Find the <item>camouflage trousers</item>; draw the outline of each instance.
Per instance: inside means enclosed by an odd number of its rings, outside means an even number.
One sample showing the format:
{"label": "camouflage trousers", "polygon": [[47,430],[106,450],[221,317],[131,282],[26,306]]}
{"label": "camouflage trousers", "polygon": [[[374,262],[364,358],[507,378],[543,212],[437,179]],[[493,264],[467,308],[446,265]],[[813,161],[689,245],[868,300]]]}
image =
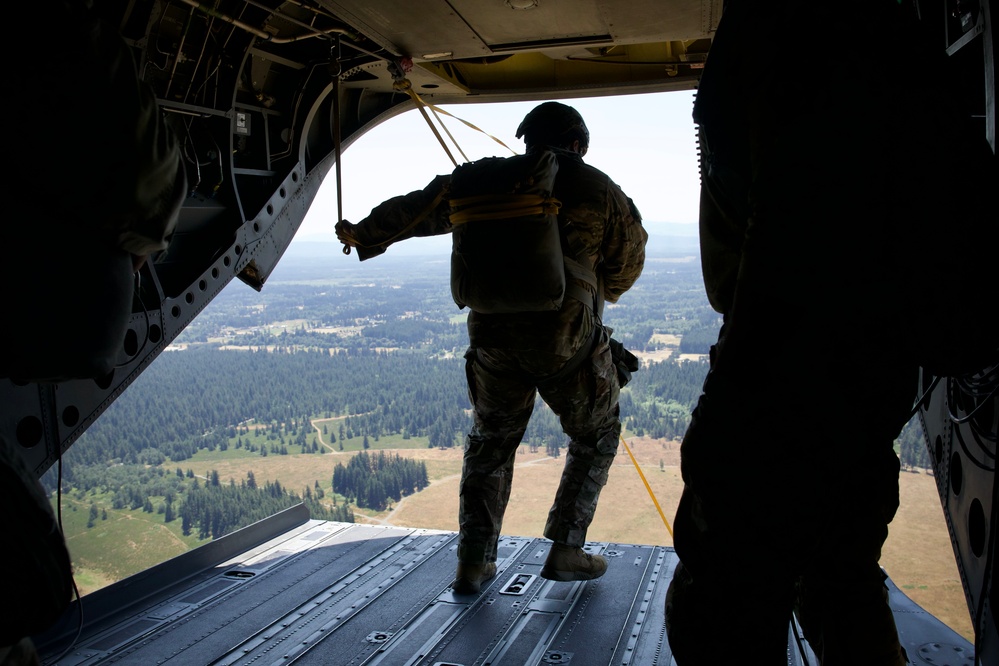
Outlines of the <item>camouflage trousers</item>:
{"label": "camouflage trousers", "polygon": [[582,547],[617,449],[621,428],[618,403],[619,387],[606,332],[602,329],[590,353],[575,370],[551,382],[540,379],[553,375],[568,362],[566,358],[540,352],[470,348],[466,354],[466,369],[470,399],[474,409],[474,423],[466,439],[460,488],[458,560],[471,563],[495,561],[503,518],[512,487],[515,456],[539,394],[558,417],[569,440],[562,477],[544,529],[544,536],[559,543]]}

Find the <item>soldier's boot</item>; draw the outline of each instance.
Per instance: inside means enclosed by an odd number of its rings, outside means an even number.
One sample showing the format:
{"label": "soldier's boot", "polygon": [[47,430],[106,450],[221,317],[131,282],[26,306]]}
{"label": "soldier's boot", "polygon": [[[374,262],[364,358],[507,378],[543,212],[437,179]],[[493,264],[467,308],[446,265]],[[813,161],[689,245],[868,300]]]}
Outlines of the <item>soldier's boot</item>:
{"label": "soldier's boot", "polygon": [[589,580],[598,578],[604,574],[607,568],[607,561],[603,556],[587,554],[582,548],[554,543],[549,553],[544,566],[540,573],[542,578],[558,581],[572,581]]}
{"label": "soldier's boot", "polygon": [[457,567],[456,577],[451,586],[455,594],[477,594],[480,592],[482,583],[486,582],[494,577],[496,573],[496,566],[495,562],[471,564],[460,562]]}

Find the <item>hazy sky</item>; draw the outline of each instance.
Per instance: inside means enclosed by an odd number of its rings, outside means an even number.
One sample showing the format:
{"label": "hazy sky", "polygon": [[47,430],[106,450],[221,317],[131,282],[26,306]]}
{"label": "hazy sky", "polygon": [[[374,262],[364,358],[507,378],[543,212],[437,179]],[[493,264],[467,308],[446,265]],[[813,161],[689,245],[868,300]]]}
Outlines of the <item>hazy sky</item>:
{"label": "hazy sky", "polygon": [[[582,114],[592,137],[585,161],[607,173],[635,202],[649,231],[655,234],[657,222],[696,224],[699,181],[695,131],[691,118],[693,92],[678,92],[564,100]],[[380,124],[349,147],[342,156],[343,217],[353,222],[361,221],[380,201],[424,187],[436,174],[449,173],[454,166],[418,110],[414,110]],[[496,137],[519,154],[524,150],[522,139],[515,139],[516,129],[525,114],[538,104],[534,102],[447,105],[439,107]],[[337,220],[335,170],[331,170],[294,240],[336,240],[332,229]],[[508,149],[452,117],[440,116],[469,160],[512,154]],[[448,146],[458,163],[466,161],[449,141]]]}

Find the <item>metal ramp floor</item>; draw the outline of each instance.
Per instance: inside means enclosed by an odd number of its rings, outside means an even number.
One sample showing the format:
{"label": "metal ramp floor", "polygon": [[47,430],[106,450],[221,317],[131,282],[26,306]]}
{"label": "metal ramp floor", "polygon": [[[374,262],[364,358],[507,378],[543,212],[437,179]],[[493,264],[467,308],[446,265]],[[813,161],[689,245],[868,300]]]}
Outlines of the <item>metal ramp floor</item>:
{"label": "metal ramp floor", "polygon": [[[547,581],[539,576],[550,542],[538,538],[502,537],[497,574],[477,596],[455,595],[450,589],[455,567],[456,532],[314,521],[301,505],[82,598],[83,626],[75,603],[54,629],[34,639],[45,664],[76,666],[103,664],[180,665],[468,666],[569,664],[579,666],[674,664],[664,631],[664,596],[678,558],[670,547],[593,542],[586,549],[609,558],[608,573],[594,581],[568,583]],[[911,601],[892,584],[891,599],[902,639],[913,663],[973,665],[973,646]],[[719,663],[752,663],[751,646],[730,646],[719,633]],[[807,646],[803,655],[789,631],[788,664],[818,664]]]}

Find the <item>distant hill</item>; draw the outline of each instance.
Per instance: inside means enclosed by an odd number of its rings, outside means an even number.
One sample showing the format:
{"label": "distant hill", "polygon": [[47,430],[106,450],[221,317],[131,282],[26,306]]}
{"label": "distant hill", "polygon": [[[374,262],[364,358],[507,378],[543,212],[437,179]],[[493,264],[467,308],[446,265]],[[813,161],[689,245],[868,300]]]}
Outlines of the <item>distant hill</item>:
{"label": "distant hill", "polygon": [[698,225],[694,223],[656,222],[645,221],[644,225],[651,236],[662,236],[692,238],[697,238],[698,234]]}
{"label": "distant hill", "polygon": [[[645,225],[650,235],[647,249],[650,255],[655,255],[698,252],[698,233],[696,224],[659,222],[646,222]],[[451,246],[450,236],[440,236],[427,238],[415,238],[393,245],[387,254],[395,257],[430,256],[448,258]],[[328,240],[314,235],[293,240],[285,257],[311,258],[318,257],[335,257],[342,252],[342,245],[332,237]]]}
{"label": "distant hill", "polygon": [[699,255],[699,242],[697,236],[674,235],[663,235],[654,233],[650,233],[648,243],[646,247],[646,252],[648,256],[656,256]]}

